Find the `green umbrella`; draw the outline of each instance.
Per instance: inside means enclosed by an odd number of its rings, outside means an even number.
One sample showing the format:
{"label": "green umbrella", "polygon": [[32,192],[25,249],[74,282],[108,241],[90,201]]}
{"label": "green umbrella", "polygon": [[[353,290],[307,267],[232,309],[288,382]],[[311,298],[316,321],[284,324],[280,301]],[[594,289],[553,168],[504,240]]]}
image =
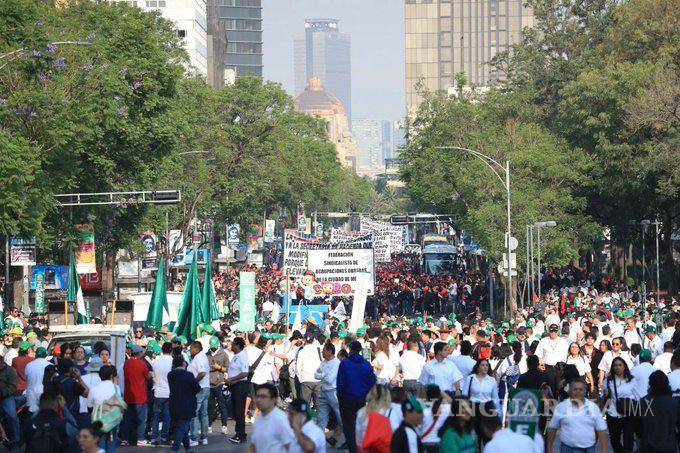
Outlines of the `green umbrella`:
{"label": "green umbrella", "polygon": [[180,307],[177,324],[174,331],[175,335],[180,335],[192,340],[197,339],[197,328],[199,324],[203,322],[201,312],[201,297],[198,276],[197,260],[195,258],[191,265],[187,279]]}
{"label": "green umbrella", "polygon": [[214,289],[212,282],[211,260],[210,257],[207,261],[202,292],[202,306],[201,310],[204,317],[203,322],[208,323],[221,317],[218,311],[217,312],[216,299]]}
{"label": "green umbrella", "polygon": [[146,322],[146,326],[151,327],[157,330],[161,329],[163,325],[163,312],[169,313],[167,298],[164,268],[164,256],[160,254],[157,274],[149,307]]}

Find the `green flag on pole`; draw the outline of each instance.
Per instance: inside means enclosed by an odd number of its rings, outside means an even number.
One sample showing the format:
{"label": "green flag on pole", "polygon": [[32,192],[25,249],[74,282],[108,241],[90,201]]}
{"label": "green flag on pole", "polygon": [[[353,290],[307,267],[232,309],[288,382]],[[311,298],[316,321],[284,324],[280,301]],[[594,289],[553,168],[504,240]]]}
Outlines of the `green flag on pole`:
{"label": "green flag on pole", "polygon": [[161,329],[163,325],[163,313],[169,314],[169,311],[167,299],[166,284],[164,268],[165,262],[164,256],[161,254],[158,259],[159,261],[157,274],[150,302],[145,326],[153,328],[157,330]]}
{"label": "green flag on pole", "polygon": [[184,291],[178,316],[178,320],[174,332],[177,335],[182,335],[188,339],[193,340],[197,338],[197,333],[198,325],[203,323],[201,309],[201,297],[198,276],[197,260],[195,258],[191,265]]}
{"label": "green flag on pole", "polygon": [[69,268],[69,281],[67,295],[67,301],[76,303],[76,324],[88,324],[87,311],[85,305],[85,303],[76,268],[76,262],[75,257],[72,253]]}
{"label": "green flag on pole", "polygon": [[212,279],[211,260],[210,257],[207,261],[202,293],[202,313],[206,319],[204,319],[205,324],[220,318],[216,305],[216,299]]}

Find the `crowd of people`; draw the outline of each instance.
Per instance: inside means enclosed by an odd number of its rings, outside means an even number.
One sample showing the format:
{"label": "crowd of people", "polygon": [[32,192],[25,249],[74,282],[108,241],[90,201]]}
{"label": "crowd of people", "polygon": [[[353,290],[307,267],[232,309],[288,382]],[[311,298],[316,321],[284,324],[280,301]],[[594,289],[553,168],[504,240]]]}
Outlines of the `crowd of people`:
{"label": "crowd of people", "polygon": [[[9,447],[25,446],[27,451],[115,451],[118,445],[183,447],[187,451],[214,441],[248,445],[251,452],[280,451],[324,452],[328,445],[354,452],[498,452],[502,451],[551,452],[559,435],[561,452],[593,452],[610,444],[614,452],[678,452],[680,417],[680,306],[673,300],[647,300],[644,308],[635,291],[625,292],[613,282],[580,275],[574,269],[545,273],[546,293],[508,320],[495,320],[483,314],[483,279],[471,269],[454,276],[431,277],[418,273],[414,258],[403,254],[376,270],[376,295],[362,327],[349,332],[347,316],[333,309],[321,322],[312,317],[290,328],[280,312],[283,296],[282,275],[275,265],[258,270],[258,317],[255,331],[243,332],[238,327],[237,303],[212,325],[201,325],[196,340],[175,335],[167,328],[155,330],[138,325],[131,334],[124,363],[115,367],[107,343],[50,345],[51,336],[44,319],[13,311],[5,320],[0,351],[0,396],[4,414],[0,435]],[[515,412],[511,396],[516,388],[539,391],[542,408],[534,414],[537,425],[534,433],[514,432],[508,425]],[[215,274],[216,291],[222,300],[237,298],[238,272],[231,270]],[[296,302],[311,302],[308,294],[295,287],[291,299]]]}

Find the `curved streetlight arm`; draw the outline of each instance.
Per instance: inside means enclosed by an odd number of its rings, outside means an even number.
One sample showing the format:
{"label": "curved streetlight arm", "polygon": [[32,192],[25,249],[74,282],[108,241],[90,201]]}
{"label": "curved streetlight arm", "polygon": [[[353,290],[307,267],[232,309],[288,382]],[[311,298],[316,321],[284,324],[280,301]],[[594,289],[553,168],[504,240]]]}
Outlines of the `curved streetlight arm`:
{"label": "curved streetlight arm", "polygon": [[479,158],[490,168],[497,177],[507,192],[508,188],[505,181],[498,171],[493,167],[492,163],[496,165],[499,168],[505,173],[507,168],[489,156],[477,151],[465,148],[448,146],[439,146],[435,149],[445,149],[465,151],[470,153]]}

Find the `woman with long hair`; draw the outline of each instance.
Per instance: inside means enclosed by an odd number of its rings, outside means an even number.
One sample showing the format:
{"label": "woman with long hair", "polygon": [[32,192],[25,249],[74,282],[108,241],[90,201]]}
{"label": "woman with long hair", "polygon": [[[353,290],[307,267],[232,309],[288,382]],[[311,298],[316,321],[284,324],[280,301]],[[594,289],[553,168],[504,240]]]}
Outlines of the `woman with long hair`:
{"label": "woman with long hair", "polygon": [[501,409],[498,391],[498,385],[493,377],[490,363],[487,359],[482,359],[477,362],[473,368],[471,375],[463,380],[461,387],[462,395],[468,398],[472,404],[474,419],[474,425],[478,439],[482,439],[481,432],[481,422],[482,418],[496,416],[500,415]]}
{"label": "woman with long hair", "polygon": [[[364,442],[364,437],[367,431],[369,423],[370,415],[375,413],[386,417],[391,405],[391,395],[389,390],[386,386],[376,384],[371,389],[367,395],[365,406],[358,411],[357,415],[355,428],[356,432],[356,441],[358,451],[362,451],[362,446]],[[391,436],[391,427],[389,435]]]}
{"label": "woman with long hair", "polygon": [[633,436],[634,432],[633,419],[631,415],[626,413],[626,404],[635,399],[635,386],[628,365],[625,360],[620,357],[615,357],[612,361],[612,363],[609,375],[604,386],[604,397],[606,401],[607,425],[609,435],[614,453],[627,453],[633,451]]}
{"label": "woman with long hair", "polygon": [[640,418],[642,435],[640,441],[640,451],[652,453],[678,453],[678,444],[676,433],[679,421],[679,411],[680,399],[672,397],[672,392],[667,375],[658,369],[649,376],[648,393],[641,401],[643,410]]}
{"label": "woman with long hair", "polygon": [[[521,362],[525,359],[522,350],[522,344],[518,342],[513,342],[511,345],[511,353],[503,359],[497,370],[497,375],[500,376],[500,382],[499,399],[503,401],[510,388],[515,388],[521,372]],[[526,363],[524,363],[523,367],[526,367]]]}
{"label": "woman with long hair", "polygon": [[389,356],[390,341],[388,337],[382,334],[377,340],[375,344],[375,357],[371,364],[376,372],[377,384],[384,385],[389,385],[396,373],[396,369]]}
{"label": "woman with long hair", "polygon": [[587,358],[584,356],[583,351],[575,341],[569,346],[568,353],[565,363],[568,365],[574,365],[576,368],[581,379],[585,379],[588,384],[590,393],[593,394],[595,389],[590,364]]}
{"label": "woman with long hair", "polygon": [[473,415],[470,401],[464,398],[456,398],[451,403],[450,415],[439,430],[438,435],[440,439],[439,450],[440,453],[475,453],[479,451],[475,434],[473,428]]}

